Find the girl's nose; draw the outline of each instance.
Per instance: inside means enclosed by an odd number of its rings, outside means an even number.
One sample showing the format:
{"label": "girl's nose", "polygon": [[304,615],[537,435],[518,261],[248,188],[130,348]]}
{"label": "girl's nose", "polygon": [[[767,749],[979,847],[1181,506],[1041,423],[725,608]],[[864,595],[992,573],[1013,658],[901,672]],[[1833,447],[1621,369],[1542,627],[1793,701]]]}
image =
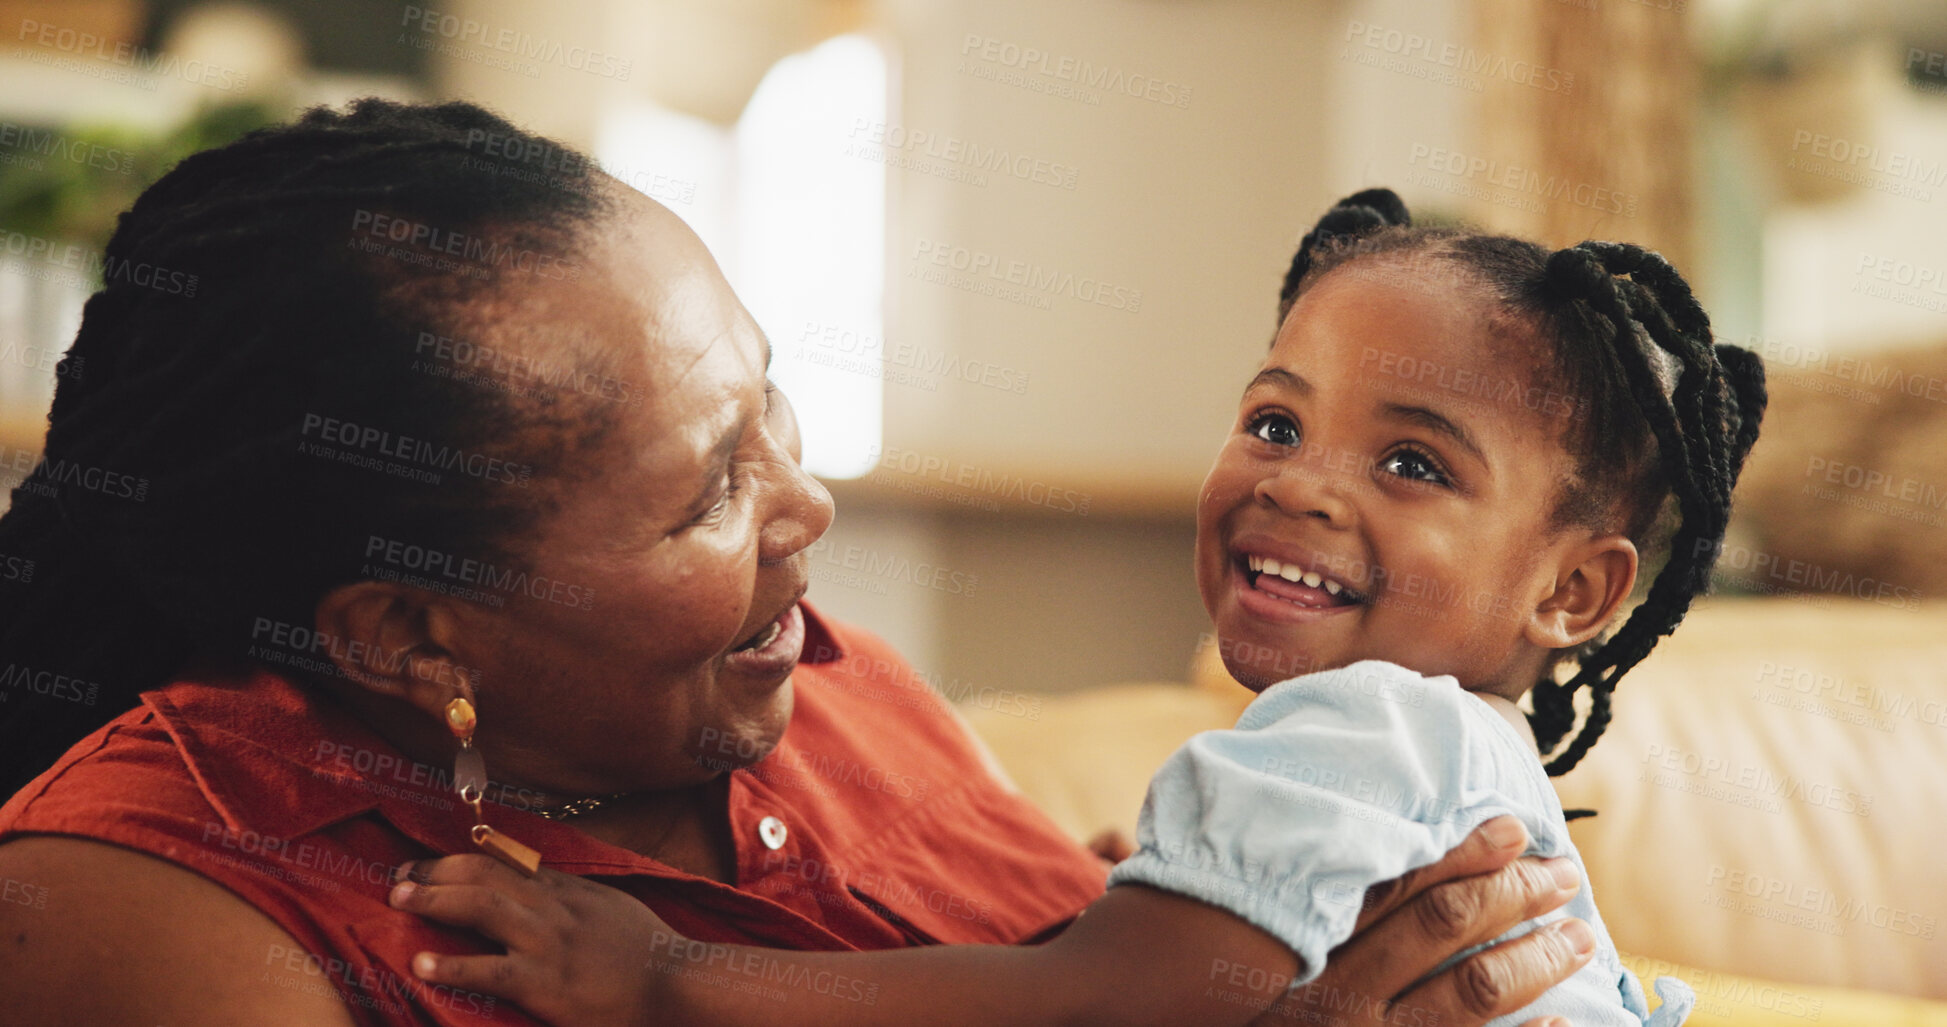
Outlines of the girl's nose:
{"label": "girl's nose", "polygon": [[1302,457],[1282,462],[1276,472],[1260,480],[1254,491],[1255,498],[1289,516],[1316,518],[1335,528],[1348,528],[1356,521],[1356,508],[1347,496],[1354,484],[1351,473],[1330,466],[1330,460]]}

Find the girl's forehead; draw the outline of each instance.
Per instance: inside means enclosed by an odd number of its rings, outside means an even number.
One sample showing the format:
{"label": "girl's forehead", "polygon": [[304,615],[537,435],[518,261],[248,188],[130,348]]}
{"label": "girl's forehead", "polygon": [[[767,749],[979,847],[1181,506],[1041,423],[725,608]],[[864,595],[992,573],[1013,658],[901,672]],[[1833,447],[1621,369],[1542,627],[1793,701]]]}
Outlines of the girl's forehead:
{"label": "girl's forehead", "polygon": [[1486,434],[1557,437],[1563,418],[1580,406],[1556,384],[1546,343],[1535,327],[1509,311],[1478,283],[1446,271],[1382,266],[1369,269],[1354,264],[1335,271],[1304,294],[1279,333],[1264,367],[1282,369],[1316,386],[1352,386],[1373,403],[1404,402],[1452,413],[1450,419],[1477,422]]}
{"label": "girl's forehead", "polygon": [[1405,357],[1468,365],[1506,361],[1517,354],[1508,351],[1509,320],[1498,301],[1462,275],[1430,267],[1403,267],[1391,261],[1372,261],[1338,268],[1300,296],[1273,345],[1272,360],[1284,355],[1315,361],[1351,359],[1363,367],[1390,357],[1388,367]]}

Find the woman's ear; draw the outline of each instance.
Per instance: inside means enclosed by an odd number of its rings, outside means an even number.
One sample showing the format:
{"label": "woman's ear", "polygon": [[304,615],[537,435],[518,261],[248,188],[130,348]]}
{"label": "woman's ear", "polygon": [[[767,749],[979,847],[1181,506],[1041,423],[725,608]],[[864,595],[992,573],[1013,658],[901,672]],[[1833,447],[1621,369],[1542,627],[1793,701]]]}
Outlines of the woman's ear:
{"label": "woman's ear", "polygon": [[1529,642],[1543,649],[1562,649],[1578,645],[1598,634],[1631,594],[1638,568],[1638,553],[1632,541],[1621,535],[1596,536],[1567,548],[1558,563],[1554,589],[1533,609],[1523,634]]}
{"label": "woman's ear", "polygon": [[335,587],[317,601],[313,622],[326,655],[344,678],[373,693],[409,702],[435,717],[443,717],[444,706],[456,696],[476,700],[464,670],[450,648],[454,625],[439,597],[399,584],[364,580]]}

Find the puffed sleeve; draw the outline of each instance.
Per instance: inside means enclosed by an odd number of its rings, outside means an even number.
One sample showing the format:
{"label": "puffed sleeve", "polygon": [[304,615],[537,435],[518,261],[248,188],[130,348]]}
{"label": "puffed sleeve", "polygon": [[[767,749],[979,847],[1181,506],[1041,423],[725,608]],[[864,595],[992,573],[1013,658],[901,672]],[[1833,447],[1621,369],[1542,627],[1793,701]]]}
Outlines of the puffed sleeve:
{"label": "puffed sleeve", "polygon": [[1328,951],[1351,936],[1366,888],[1438,860],[1483,821],[1507,812],[1522,819],[1543,855],[1566,846],[1553,796],[1533,795],[1533,771],[1507,765],[1521,755],[1510,743],[1512,728],[1449,677],[1428,678],[1394,664],[1369,661],[1276,684],[1253,701],[1232,730],[1201,732],[1170,757],[1152,780],[1138,826],[1138,852],[1112,870],[1109,885],[1144,883],[1225,909],[1280,939],[1304,962],[1295,987],[1322,972]]}

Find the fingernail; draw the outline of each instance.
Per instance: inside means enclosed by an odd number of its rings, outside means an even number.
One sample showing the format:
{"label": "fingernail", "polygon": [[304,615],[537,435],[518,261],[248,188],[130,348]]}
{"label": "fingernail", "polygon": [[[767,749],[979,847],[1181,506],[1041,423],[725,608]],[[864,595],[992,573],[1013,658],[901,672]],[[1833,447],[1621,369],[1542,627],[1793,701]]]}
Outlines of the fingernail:
{"label": "fingernail", "polygon": [[388,897],[389,904],[396,906],[401,906],[409,900],[417,889],[418,885],[411,881],[403,881],[393,887]]}
{"label": "fingernail", "polygon": [[1566,890],[1579,889],[1581,881],[1580,873],[1572,861],[1564,858],[1557,858],[1549,861],[1551,873],[1559,887]]}
{"label": "fingernail", "polygon": [[432,953],[421,952],[412,959],[412,968],[414,973],[423,978],[428,978],[436,971],[436,958]]}
{"label": "fingernail", "polygon": [[1503,815],[1486,822],[1484,836],[1496,850],[1511,848],[1525,841],[1525,832],[1517,818]]}
{"label": "fingernail", "polygon": [[392,872],[390,879],[392,883],[397,883],[408,878],[412,871],[415,865],[414,861],[407,861],[398,865]]}
{"label": "fingernail", "polygon": [[1595,944],[1595,937],[1592,930],[1587,923],[1579,920],[1571,919],[1563,923],[1559,929],[1560,935],[1569,943],[1575,955],[1585,955],[1593,951]]}

